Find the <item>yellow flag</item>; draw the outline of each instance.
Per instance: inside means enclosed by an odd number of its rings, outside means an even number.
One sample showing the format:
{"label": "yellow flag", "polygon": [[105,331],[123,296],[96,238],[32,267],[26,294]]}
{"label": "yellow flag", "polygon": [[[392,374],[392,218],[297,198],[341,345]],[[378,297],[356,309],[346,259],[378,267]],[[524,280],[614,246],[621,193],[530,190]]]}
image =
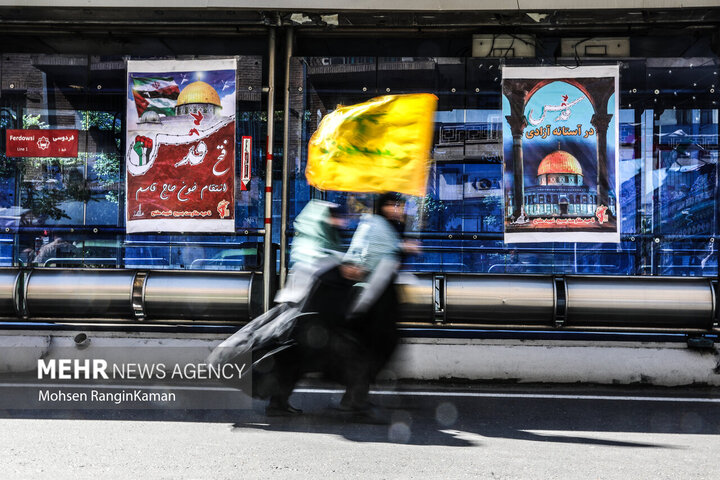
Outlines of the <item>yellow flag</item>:
{"label": "yellow flag", "polygon": [[425,195],[430,160],[429,155],[433,134],[433,120],[438,98],[431,94],[383,95],[364,103],[348,106],[342,106],[324,118],[309,142],[309,148],[306,175],[308,182],[318,189],[361,192],[395,192],[420,196]]}

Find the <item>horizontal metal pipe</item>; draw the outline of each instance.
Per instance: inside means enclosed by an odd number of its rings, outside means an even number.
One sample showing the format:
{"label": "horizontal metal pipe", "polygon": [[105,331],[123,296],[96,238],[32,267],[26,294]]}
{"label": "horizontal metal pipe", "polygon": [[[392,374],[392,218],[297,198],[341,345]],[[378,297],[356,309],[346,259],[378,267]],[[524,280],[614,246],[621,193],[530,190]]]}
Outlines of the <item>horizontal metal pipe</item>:
{"label": "horizontal metal pipe", "polygon": [[548,325],[552,323],[555,300],[552,279],[548,277],[510,276],[471,276],[447,275],[445,283],[445,317],[447,322],[460,322],[485,323],[498,325],[517,323],[525,325]]}
{"label": "horizontal metal pipe", "polygon": [[147,274],[142,295],[144,312],[147,320],[170,320],[179,319],[245,322],[257,311],[257,306],[252,306],[255,300],[253,286],[255,274],[216,272],[174,272],[152,271]]}
{"label": "horizontal metal pipe", "polygon": [[646,327],[712,328],[714,308],[714,296],[711,283],[708,279],[694,279],[628,278],[598,278],[584,277],[580,278],[568,277],[566,281],[567,289],[567,325],[579,327],[601,326]]}
{"label": "horizontal metal pipe", "polygon": [[136,272],[127,270],[102,271],[98,270],[35,269],[27,276],[25,290],[25,299],[28,317],[51,317],[92,319],[102,318],[133,319],[132,300],[132,287]]}
{"label": "horizontal metal pipe", "polygon": [[[20,306],[25,305],[28,320],[50,319],[95,322],[102,319],[124,322],[142,319],[152,322],[244,323],[262,311],[260,275],[249,272],[148,271],[83,269],[34,269],[26,273],[18,269],[0,269],[0,316],[7,318],[22,318]],[[670,331],[696,332],[712,330],[715,317],[716,301],[711,278],[581,276],[565,276],[566,305],[563,329]],[[539,328],[556,329],[554,319],[558,296],[551,276],[450,274],[442,275],[423,273],[400,287],[399,297],[402,304],[400,322],[414,325],[480,328]]]}
{"label": "horizontal metal pipe", "polygon": [[16,301],[21,272],[15,269],[2,269],[0,272],[0,317],[13,317],[17,315]]}
{"label": "horizontal metal pipe", "polygon": [[417,276],[414,282],[401,285],[399,288],[399,298],[401,305],[401,321],[406,322],[427,322],[432,321],[434,312],[433,303],[434,288],[432,275]]}

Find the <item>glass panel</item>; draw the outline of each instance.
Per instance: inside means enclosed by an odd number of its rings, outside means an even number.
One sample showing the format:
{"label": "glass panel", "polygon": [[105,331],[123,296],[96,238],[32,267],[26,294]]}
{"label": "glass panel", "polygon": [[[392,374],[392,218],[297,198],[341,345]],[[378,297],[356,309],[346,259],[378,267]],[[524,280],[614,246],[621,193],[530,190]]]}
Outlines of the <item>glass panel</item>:
{"label": "glass panel", "polygon": [[[261,100],[262,84],[262,57],[240,56],[237,78],[237,140],[239,146],[243,135],[252,137],[252,178],[247,191],[240,191],[240,162],[236,161],[238,183],[236,197],[237,235],[124,235],[124,143],[127,88],[125,60],[122,56],[48,55],[3,54],[2,61],[0,120],[3,147],[0,162],[0,226],[7,234],[0,242],[0,265],[31,265],[53,267],[259,269],[261,260],[257,245],[262,239],[253,234],[263,227],[264,164],[267,117]],[[6,157],[6,129],[56,130],[69,129],[77,134],[78,152],[76,157]]]}
{"label": "glass panel", "polygon": [[307,143],[324,116],[330,113],[339,105],[347,105],[364,102],[376,96],[377,61],[375,57],[331,57],[327,58],[293,58],[291,62],[290,85],[291,114],[289,120],[289,150],[288,155],[290,167],[289,203],[289,234],[292,235],[292,222],[294,218],[311,198],[322,198],[348,205],[348,212],[352,215],[348,229],[354,229],[362,212],[371,208],[372,204],[366,205],[363,195],[350,195],[340,192],[319,192],[309,186],[305,179],[305,167],[307,160]]}
{"label": "glass panel", "polygon": [[125,265],[130,268],[175,269],[247,270],[259,270],[262,266],[262,237],[253,236],[242,238],[205,236],[189,238],[183,235],[177,235],[173,237],[148,235],[141,239],[127,240],[124,245]]}
{"label": "glass panel", "polygon": [[[313,193],[301,177],[305,166],[306,145],[321,118],[338,103],[362,102],[375,94],[428,91],[439,96],[432,153],[434,162],[429,175],[428,194],[424,199],[409,199],[408,210],[412,234],[422,239],[423,254],[408,258],[408,269],[420,271],[624,275],[717,275],[717,254],[712,247],[717,234],[716,217],[718,146],[718,120],[717,99],[713,92],[720,83],[714,58],[653,58],[622,61],[620,79],[620,115],[617,121],[620,138],[618,178],[621,214],[621,239],[620,244],[564,243],[513,246],[502,244],[502,214],[503,210],[500,91],[502,61],[479,58],[466,59],[435,57],[294,58],[291,94],[294,109],[304,114],[296,116],[294,148],[293,217],[313,194],[342,201],[348,195]],[[534,197],[527,202],[538,206],[558,200]],[[592,203],[592,199],[579,195],[569,203]],[[606,59],[582,60],[583,64],[607,64]]]}

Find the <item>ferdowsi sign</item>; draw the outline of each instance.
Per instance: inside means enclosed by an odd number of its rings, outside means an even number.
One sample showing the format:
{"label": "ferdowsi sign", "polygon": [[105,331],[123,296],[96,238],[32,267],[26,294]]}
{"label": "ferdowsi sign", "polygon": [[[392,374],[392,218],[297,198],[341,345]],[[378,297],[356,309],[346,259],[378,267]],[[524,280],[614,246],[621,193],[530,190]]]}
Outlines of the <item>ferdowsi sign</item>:
{"label": "ferdowsi sign", "polygon": [[78,157],[78,130],[72,129],[8,129],[6,132],[6,157],[20,157],[43,158],[49,157],[74,158]]}
{"label": "ferdowsi sign", "polygon": [[502,98],[503,120],[504,192],[505,201],[504,222],[506,243],[537,242],[619,242],[620,206],[618,200],[618,95],[619,69],[617,65],[569,68],[563,67],[503,67]]}
{"label": "ferdowsi sign", "polygon": [[235,152],[236,58],[223,59],[176,61],[128,61],[126,181],[127,209],[126,232],[233,232],[235,227]]}

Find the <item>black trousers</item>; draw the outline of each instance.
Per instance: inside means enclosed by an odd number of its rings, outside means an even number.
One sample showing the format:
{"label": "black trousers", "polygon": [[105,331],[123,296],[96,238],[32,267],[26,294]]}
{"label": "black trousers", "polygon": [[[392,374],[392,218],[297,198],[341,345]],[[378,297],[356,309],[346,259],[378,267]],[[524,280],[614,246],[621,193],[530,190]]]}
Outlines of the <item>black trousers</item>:
{"label": "black trousers", "polygon": [[344,278],[337,268],[327,272],[317,279],[305,303],[303,312],[313,312],[313,315],[300,317],[291,336],[293,345],[272,355],[273,359],[267,362],[267,373],[263,372],[263,382],[254,382],[257,388],[262,388],[275,404],[285,404],[299,378],[306,372],[322,372],[330,379],[346,386],[347,390],[346,398],[351,404],[359,406],[366,404],[370,383],[388,361],[395,349],[398,339],[396,324],[398,309],[397,297],[393,283],[389,286],[369,312],[356,318],[348,319],[348,309],[357,293],[352,282]]}

